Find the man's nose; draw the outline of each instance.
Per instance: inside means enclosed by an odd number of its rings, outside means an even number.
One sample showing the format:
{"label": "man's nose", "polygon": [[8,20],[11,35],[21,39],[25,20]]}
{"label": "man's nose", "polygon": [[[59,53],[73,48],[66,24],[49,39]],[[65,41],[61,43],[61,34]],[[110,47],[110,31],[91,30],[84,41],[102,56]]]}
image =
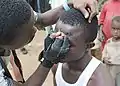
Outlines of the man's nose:
{"label": "man's nose", "polygon": [[57,37],[55,38],[63,39],[65,36],[65,34],[61,32],[58,32],[61,34]]}

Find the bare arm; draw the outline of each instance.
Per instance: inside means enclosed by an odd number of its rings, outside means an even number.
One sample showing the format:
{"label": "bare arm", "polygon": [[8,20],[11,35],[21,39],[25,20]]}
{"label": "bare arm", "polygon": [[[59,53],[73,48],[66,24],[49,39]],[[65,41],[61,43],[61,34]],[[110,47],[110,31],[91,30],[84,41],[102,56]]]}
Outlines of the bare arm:
{"label": "bare arm", "polygon": [[56,23],[60,16],[64,11],[63,6],[59,6],[61,7],[58,7],[52,10],[50,10],[46,12],[41,14],[42,13],[37,13],[38,16],[36,17],[38,17],[36,23],[36,25],[38,25],[42,27],[48,26]]}
{"label": "bare arm", "polygon": [[112,64],[110,63],[112,62],[107,59],[110,58],[107,47],[108,47],[108,44],[110,40],[107,40],[107,41],[102,53],[102,61],[106,64]]}
{"label": "bare arm", "polygon": [[40,65],[31,77],[26,81],[25,86],[42,86],[42,85],[46,78],[49,72],[50,68],[47,68],[41,65]]}
{"label": "bare arm", "polygon": [[[20,86],[41,86],[45,80],[48,74],[50,69],[53,65],[54,63],[58,63],[60,61],[61,57],[58,56],[58,54],[63,56],[61,52],[65,52],[63,51],[64,49],[60,49],[60,51],[58,48],[59,48],[64,46],[65,49],[70,47],[69,46],[65,46],[65,44],[68,45],[69,45],[69,43],[67,39],[66,40],[64,39],[56,39],[54,42],[52,38],[58,37],[60,35],[58,34],[52,34],[51,36],[47,36],[44,42],[45,43],[44,46],[45,47],[44,50],[45,52],[40,53],[40,56],[44,58],[41,59],[42,63],[37,69],[31,77],[22,85]],[[59,46],[57,45],[62,45],[62,46],[57,47],[57,50],[55,47],[53,48],[52,48],[53,46]],[[15,85],[13,86],[17,86],[19,85],[15,83]],[[64,41],[62,42],[58,42],[59,40]],[[52,47],[48,47],[51,46],[52,46]],[[50,45],[51,44],[53,45]]]}
{"label": "bare arm", "polygon": [[46,78],[49,72],[50,68],[47,68],[41,65],[39,65],[39,66],[32,76],[23,84],[20,84],[14,81],[13,82],[14,85],[12,86],[42,86],[42,85]]}
{"label": "bare arm", "polygon": [[89,81],[88,85],[86,86],[115,86],[115,82],[112,77],[110,73],[107,69],[105,65],[101,63],[96,70]]}
{"label": "bare arm", "polygon": [[102,31],[103,26],[102,23],[99,27],[98,35],[98,39],[101,43],[102,42],[105,40],[105,36],[103,30]]}
{"label": "bare arm", "polygon": [[54,86],[57,86],[55,78],[55,75],[57,70],[58,64],[56,65],[54,65],[51,70],[52,70],[53,76],[53,82]]}
{"label": "bare arm", "polygon": [[98,69],[99,73],[101,69],[102,70],[101,73],[100,72],[98,76],[100,77],[98,80],[98,86],[115,86],[115,82],[111,75],[109,71],[104,64],[101,64],[99,68]]}

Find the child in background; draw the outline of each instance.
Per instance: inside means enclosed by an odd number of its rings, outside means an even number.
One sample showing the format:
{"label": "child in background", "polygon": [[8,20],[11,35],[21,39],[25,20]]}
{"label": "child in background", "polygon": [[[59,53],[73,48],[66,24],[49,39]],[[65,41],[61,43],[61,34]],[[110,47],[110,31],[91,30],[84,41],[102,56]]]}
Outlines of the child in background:
{"label": "child in background", "polygon": [[112,37],[109,39],[108,40],[106,43],[105,47],[102,53],[103,54],[102,57],[103,62],[105,63],[111,74],[114,79],[116,79],[117,75],[120,75],[120,16],[117,16],[112,19],[111,29]]}
{"label": "child in background", "polygon": [[100,27],[104,35],[104,39],[102,41],[102,51],[103,49],[105,44],[108,39],[112,36],[111,33],[111,21],[114,16],[119,16],[120,14],[120,0],[108,0],[104,5],[101,11],[100,18],[99,16],[99,21]]}

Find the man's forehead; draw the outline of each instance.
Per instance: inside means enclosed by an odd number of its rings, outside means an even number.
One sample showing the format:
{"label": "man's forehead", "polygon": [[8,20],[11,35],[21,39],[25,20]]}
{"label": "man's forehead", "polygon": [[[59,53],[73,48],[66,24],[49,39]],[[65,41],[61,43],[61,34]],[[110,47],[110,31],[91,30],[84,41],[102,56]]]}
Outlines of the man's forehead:
{"label": "man's forehead", "polygon": [[73,26],[69,24],[65,24],[64,22],[60,21],[58,21],[56,25],[56,29],[61,30],[59,29],[66,30],[72,30],[78,28],[75,26]]}

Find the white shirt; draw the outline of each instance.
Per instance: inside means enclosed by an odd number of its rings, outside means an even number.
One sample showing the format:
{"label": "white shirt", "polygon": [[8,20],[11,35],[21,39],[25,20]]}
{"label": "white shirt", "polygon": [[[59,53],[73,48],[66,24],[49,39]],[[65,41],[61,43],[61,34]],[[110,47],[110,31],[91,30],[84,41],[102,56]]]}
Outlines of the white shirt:
{"label": "white shirt", "polygon": [[73,84],[68,83],[63,79],[62,72],[62,63],[59,63],[56,73],[55,78],[57,86],[87,86],[88,82],[91,77],[93,73],[97,68],[101,62],[102,61],[100,61],[93,57],[92,59],[82,73],[79,77],[77,81]]}
{"label": "white shirt", "polygon": [[115,41],[117,42],[112,41],[112,38],[108,39],[107,43],[105,45],[104,49],[102,53],[102,59],[105,58],[106,58],[106,60],[110,61],[112,65],[113,64],[117,64],[120,65],[120,41]]}

